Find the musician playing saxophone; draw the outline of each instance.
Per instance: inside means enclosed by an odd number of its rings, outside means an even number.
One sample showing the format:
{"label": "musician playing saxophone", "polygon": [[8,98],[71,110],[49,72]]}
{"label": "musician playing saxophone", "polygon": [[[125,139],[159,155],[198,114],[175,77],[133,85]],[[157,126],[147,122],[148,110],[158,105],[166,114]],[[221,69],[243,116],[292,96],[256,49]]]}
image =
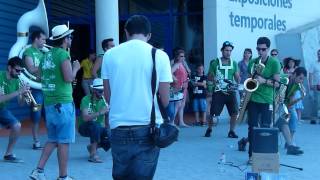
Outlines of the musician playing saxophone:
{"label": "musician playing saxophone", "polygon": [[[40,62],[43,58],[44,54],[41,50],[46,42],[46,37],[45,33],[41,30],[37,30],[39,31],[34,31],[31,35],[32,46],[28,48],[24,51],[23,58],[24,65],[27,70],[34,76],[39,78],[39,66]],[[44,115],[44,111],[42,107],[42,111],[34,111],[30,110],[30,118],[32,121],[32,127],[33,143],[33,147],[31,147],[35,150],[38,150],[43,148],[40,143],[38,136],[39,130],[39,124],[41,119],[41,115]],[[42,105],[43,106],[43,95],[42,90],[36,89],[33,88],[31,91],[34,98],[37,103]]]}
{"label": "musician playing saxophone", "polygon": [[211,135],[214,120],[217,121],[218,115],[219,117],[225,104],[227,107],[227,109],[230,116],[230,127],[228,135],[229,138],[238,138],[234,130],[235,129],[236,121],[238,113],[238,108],[236,94],[236,89],[232,87],[234,83],[238,84],[240,80],[237,63],[231,59],[231,53],[234,47],[232,43],[228,41],[223,43],[221,50],[222,56],[223,57],[212,60],[210,64],[208,76],[208,80],[213,80],[214,84],[214,91],[212,95],[212,100],[210,112],[211,117],[208,121],[208,127],[205,134],[205,137],[210,137]]}
{"label": "musician playing saxophone", "polygon": [[[282,84],[281,84],[279,89],[277,89],[276,94],[276,100],[275,98],[276,103],[278,103],[277,109],[275,109],[275,112],[281,114],[278,114],[274,127],[277,127],[282,134],[285,140],[285,147],[287,151],[287,155],[300,155],[304,153],[300,148],[300,147],[294,145],[292,137],[290,131],[289,125],[290,113],[288,118],[285,111],[281,111],[281,108],[285,108],[287,111],[287,106],[283,104],[285,100],[287,102],[286,94],[288,89],[286,85],[284,91],[282,91],[282,86],[289,83],[288,76],[287,74],[281,74],[281,78],[280,80]],[[299,72],[295,74],[297,74],[304,73],[299,70],[298,69]],[[281,107],[284,106],[286,107]]]}
{"label": "musician playing saxophone", "polygon": [[0,125],[5,128],[10,129],[9,142],[6,151],[4,155],[4,161],[8,162],[12,162],[16,163],[23,162],[20,158],[16,157],[13,153],[13,149],[19,136],[21,125],[19,121],[11,112],[11,111],[6,108],[6,102],[13,99],[17,97],[23,97],[19,96],[26,93],[30,89],[26,86],[19,86],[18,76],[22,70],[22,60],[18,57],[14,57],[9,59],[7,69],[6,71],[0,71]]}
{"label": "musician playing saxophone", "polygon": [[[303,85],[302,85],[304,80],[307,75],[307,70],[303,67],[297,67],[290,78],[285,98],[285,103],[287,106],[289,110],[290,116],[289,122],[289,126],[291,137],[292,140],[295,134],[298,121],[298,117],[297,113],[295,109],[295,104],[304,98],[306,94]],[[301,96],[297,98],[296,93],[300,93],[302,95]]]}
{"label": "musician playing saxophone", "polygon": [[[278,60],[272,57],[268,57],[268,52],[271,44],[270,40],[266,37],[260,37],[257,41],[257,50],[259,57],[250,60],[248,67],[248,71],[252,78],[256,79],[259,83],[257,90],[253,92],[251,96],[247,106],[248,118],[248,122],[249,154],[249,159],[248,163],[251,163],[252,149],[253,132],[253,128],[258,126],[263,127],[270,127],[271,123],[273,99],[274,96],[273,91],[273,86],[279,87],[280,73],[280,64]],[[263,66],[261,64],[265,65],[263,69],[260,73],[257,70],[259,66]]]}

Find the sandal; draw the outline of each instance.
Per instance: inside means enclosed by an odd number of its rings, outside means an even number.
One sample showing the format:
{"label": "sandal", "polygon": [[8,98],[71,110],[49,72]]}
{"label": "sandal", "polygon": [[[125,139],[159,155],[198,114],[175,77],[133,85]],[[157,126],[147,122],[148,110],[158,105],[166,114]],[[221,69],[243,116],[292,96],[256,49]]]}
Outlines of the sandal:
{"label": "sandal", "polygon": [[88,160],[89,162],[96,163],[103,163],[103,161],[96,155],[92,156],[90,156]]}

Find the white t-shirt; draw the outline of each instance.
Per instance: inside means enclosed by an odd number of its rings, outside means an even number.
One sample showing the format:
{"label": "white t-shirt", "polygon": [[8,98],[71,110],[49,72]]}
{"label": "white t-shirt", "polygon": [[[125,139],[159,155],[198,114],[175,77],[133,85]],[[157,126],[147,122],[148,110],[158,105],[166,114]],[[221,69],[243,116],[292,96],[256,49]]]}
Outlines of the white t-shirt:
{"label": "white t-shirt", "polygon": [[312,83],[311,85],[320,85],[320,64],[319,62],[315,62],[312,66],[310,73],[314,74],[312,76],[312,80],[311,84]]}
{"label": "white t-shirt", "polygon": [[[119,126],[146,125],[150,124],[150,120],[152,104],[151,77],[153,64],[152,61],[151,45],[141,40],[131,40],[111,49],[106,52],[103,58],[101,74],[102,79],[108,79],[109,81],[111,91],[109,119],[110,128],[113,129]],[[157,49],[155,59],[156,63],[157,81],[156,92],[158,89],[159,82],[172,82],[172,77],[169,57],[166,53]],[[156,123],[160,125],[163,121],[158,107],[157,98],[154,98],[155,109],[156,113]]]}

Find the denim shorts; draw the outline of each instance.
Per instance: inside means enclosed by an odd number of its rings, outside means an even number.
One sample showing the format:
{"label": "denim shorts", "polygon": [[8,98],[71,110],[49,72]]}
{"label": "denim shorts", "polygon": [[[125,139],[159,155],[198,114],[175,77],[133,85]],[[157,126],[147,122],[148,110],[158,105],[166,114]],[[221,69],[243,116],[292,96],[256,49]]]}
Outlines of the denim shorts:
{"label": "denim shorts", "polygon": [[45,106],[46,120],[46,125],[48,133],[48,142],[65,143],[73,143],[75,140],[75,109],[74,104],[72,102],[63,104],[57,103],[59,104]]}
{"label": "denim shorts", "polygon": [[170,120],[170,122],[173,122],[174,121],[175,111],[175,103],[176,102],[173,101],[169,102],[168,106],[166,108],[167,114]]}
{"label": "denim shorts", "polygon": [[41,104],[42,106],[41,110],[35,112],[31,110],[33,109],[31,107],[30,110],[31,108],[30,113],[31,120],[35,123],[39,123],[41,119],[41,115],[45,116],[43,104],[44,103],[43,94],[41,90],[36,89],[32,89],[32,94],[37,104]]}
{"label": "denim shorts", "polygon": [[296,111],[295,106],[291,106],[293,107],[289,108],[290,117],[289,122],[289,126],[290,132],[295,133],[293,132],[297,132],[296,131],[298,120],[298,116]]}
{"label": "denim shorts", "polygon": [[18,120],[8,109],[4,108],[0,108],[0,122],[1,126],[8,128],[13,125],[19,122]]}
{"label": "denim shorts", "polygon": [[128,128],[123,128],[119,127],[111,130],[111,145],[113,161],[113,166],[112,175],[114,179],[138,179],[151,180],[153,177],[157,166],[160,149],[154,145],[151,139],[150,134],[150,126],[132,126]]}
{"label": "denim shorts", "polygon": [[206,112],[207,108],[207,103],[205,98],[194,98],[193,101],[193,111],[196,112]]}
{"label": "denim shorts", "polygon": [[88,122],[84,122],[79,126],[78,131],[81,136],[88,137],[90,138],[90,143],[98,143],[103,139],[107,137],[108,137],[108,129],[104,127],[102,127],[100,123],[93,121],[86,121]]}

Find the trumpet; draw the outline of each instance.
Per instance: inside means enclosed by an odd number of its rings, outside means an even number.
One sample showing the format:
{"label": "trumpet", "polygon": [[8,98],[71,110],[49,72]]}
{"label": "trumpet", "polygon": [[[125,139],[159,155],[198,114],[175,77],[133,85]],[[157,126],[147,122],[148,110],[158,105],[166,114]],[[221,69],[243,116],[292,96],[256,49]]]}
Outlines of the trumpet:
{"label": "trumpet", "polygon": [[[42,107],[42,105],[37,103],[34,98],[30,90],[27,91],[27,92],[23,94],[23,97],[27,105],[31,106],[32,107],[32,111],[35,112],[40,111]],[[26,85],[23,83],[24,82],[19,79],[20,80],[20,84],[22,85]]]}

